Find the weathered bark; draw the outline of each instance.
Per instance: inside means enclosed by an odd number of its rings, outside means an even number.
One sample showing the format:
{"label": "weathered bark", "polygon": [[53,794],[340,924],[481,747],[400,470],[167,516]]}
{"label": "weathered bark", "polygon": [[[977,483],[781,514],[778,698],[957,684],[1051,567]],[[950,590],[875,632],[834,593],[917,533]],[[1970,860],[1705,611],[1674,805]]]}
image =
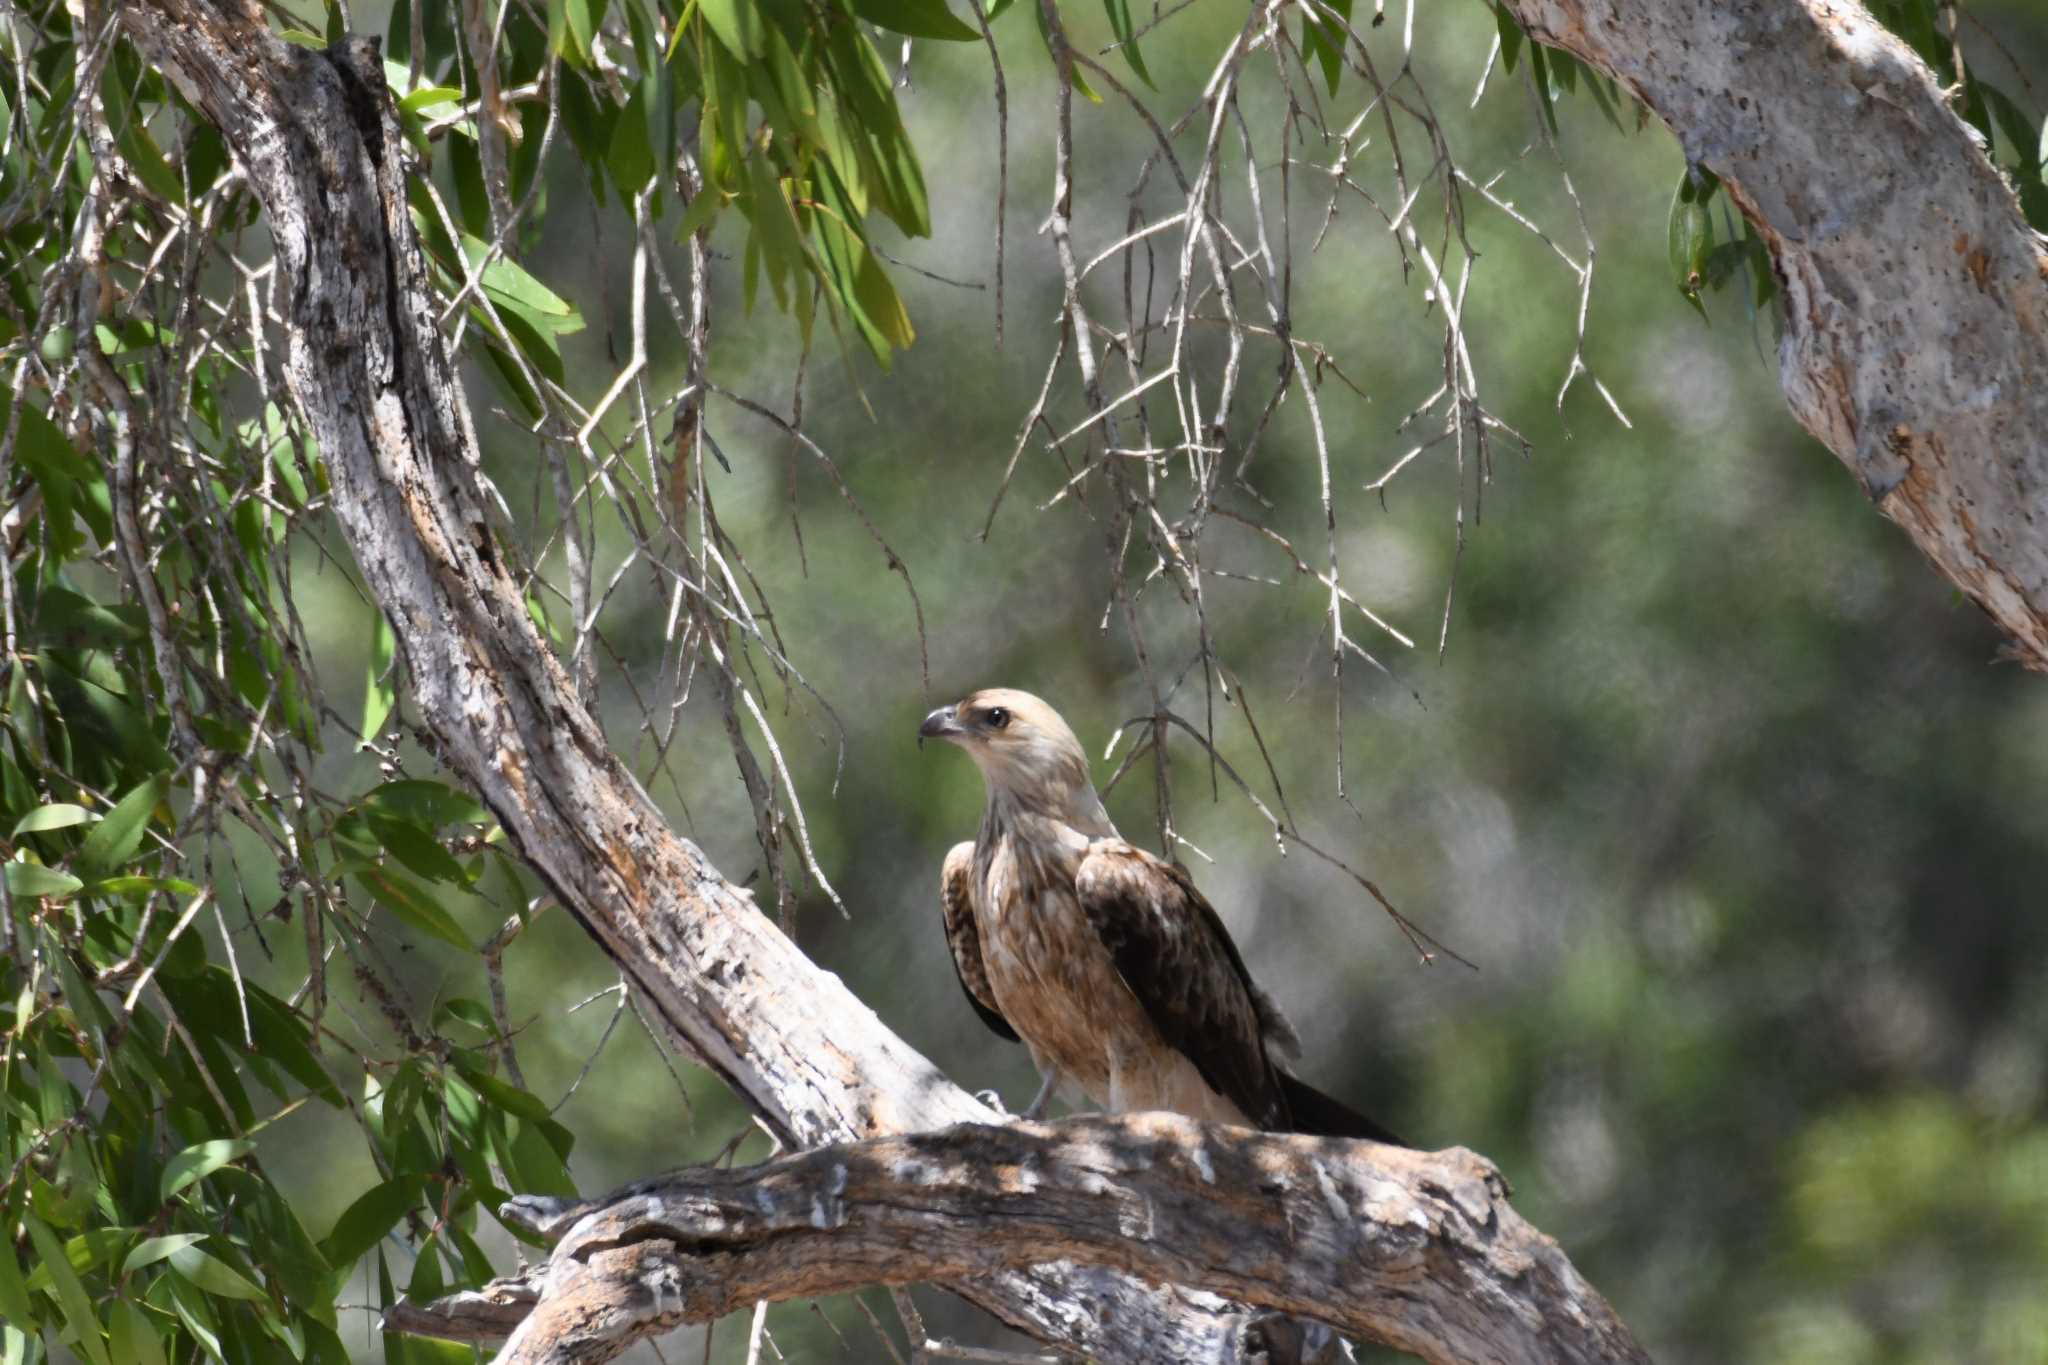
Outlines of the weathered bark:
{"label": "weathered bark", "polygon": [[[1556,1245],[1515,1214],[1497,1170],[1463,1148],[1432,1154],[1359,1142],[1256,1132],[1156,1113],[1040,1124],[976,1125],[826,1148],[743,1169],[695,1168],[636,1183],[586,1205],[520,1200],[528,1226],[558,1243],[548,1263],[496,1287],[498,1302],[530,1305],[530,1314],[498,1355],[501,1365],[563,1365],[607,1359],[628,1340],[683,1323],[710,1320],[758,1301],[810,1297],[872,1285],[960,1279],[1049,1259],[1072,1260],[1205,1289],[1285,1314],[1313,1316],[1349,1335],[1408,1350],[1430,1361],[1526,1365],[1648,1361],[1601,1297],[1577,1275]],[[460,1305],[411,1320],[436,1333],[470,1340],[502,1334],[503,1311],[464,1331]]]}
{"label": "weathered bark", "polygon": [[2048,671],[2048,252],[1971,130],[1949,110],[1924,63],[1857,5],[1839,0],[1509,0],[1531,35],[1565,49],[1625,84],[1676,133],[1690,161],[1712,169],[1769,246],[1785,301],[1780,381],[1796,417],[1849,467],[1872,500],[2011,637],[2013,654],[2030,668]]}

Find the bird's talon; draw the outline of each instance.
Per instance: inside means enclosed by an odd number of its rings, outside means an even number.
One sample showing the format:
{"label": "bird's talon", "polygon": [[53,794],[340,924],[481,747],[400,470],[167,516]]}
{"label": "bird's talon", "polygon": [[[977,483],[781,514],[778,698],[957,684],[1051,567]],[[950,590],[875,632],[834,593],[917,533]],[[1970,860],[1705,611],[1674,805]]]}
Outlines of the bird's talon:
{"label": "bird's talon", "polygon": [[999,1094],[994,1088],[975,1092],[974,1097],[1002,1117],[1007,1118],[1011,1117]]}

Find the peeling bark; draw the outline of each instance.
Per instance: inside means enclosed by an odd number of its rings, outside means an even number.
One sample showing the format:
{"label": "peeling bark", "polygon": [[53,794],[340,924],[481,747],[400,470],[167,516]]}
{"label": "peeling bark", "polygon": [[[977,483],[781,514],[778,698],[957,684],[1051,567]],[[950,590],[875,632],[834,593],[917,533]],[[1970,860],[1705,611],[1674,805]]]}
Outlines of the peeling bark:
{"label": "peeling bark", "polygon": [[[960,1279],[1052,1258],[1114,1268],[1146,1279],[1191,1285],[1443,1362],[1545,1365],[1649,1360],[1599,1295],[1578,1276],[1555,1244],[1518,1217],[1494,1166],[1462,1148],[1431,1154],[1361,1142],[1256,1132],[1160,1113],[1038,1124],[976,1125],[821,1149],[739,1170],[699,1167],[636,1183],[586,1205],[520,1199],[509,1212],[557,1244],[547,1264],[494,1287],[499,1300],[532,1305],[498,1358],[502,1365],[560,1365],[605,1360],[639,1335],[720,1316],[758,1301],[813,1297],[862,1287]],[[496,1337],[503,1314],[451,1332],[461,1305],[430,1306],[405,1322],[466,1341]]]}
{"label": "peeling bark", "polygon": [[1689,159],[1714,171],[1770,249],[1785,303],[1780,382],[1796,418],[1846,464],[1874,503],[2011,637],[2011,653],[2032,670],[2048,671],[2048,252],[1970,128],[1949,110],[1924,63],[1858,5],[1834,0],[1672,0],[1654,5],[1607,0],[1509,0],[1532,37],[1565,49],[1625,84],[1676,133]]}

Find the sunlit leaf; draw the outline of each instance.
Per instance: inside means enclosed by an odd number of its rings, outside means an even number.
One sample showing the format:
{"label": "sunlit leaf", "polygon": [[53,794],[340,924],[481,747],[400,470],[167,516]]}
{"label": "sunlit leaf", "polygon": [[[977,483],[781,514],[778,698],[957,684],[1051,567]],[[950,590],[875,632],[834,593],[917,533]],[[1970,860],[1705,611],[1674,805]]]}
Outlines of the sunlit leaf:
{"label": "sunlit leaf", "polygon": [[71,895],[81,889],[85,883],[65,872],[36,863],[10,860],[5,866],[5,881],[8,890],[12,895],[30,897],[62,897]]}
{"label": "sunlit leaf", "polygon": [[[56,1237],[32,1214],[22,1218],[43,1266],[49,1270],[53,1289],[74,1344],[94,1365],[112,1365],[107,1351],[103,1327],[93,1309],[91,1300]],[[12,1257],[11,1247],[6,1254]]]}
{"label": "sunlit leaf", "polygon": [[[545,325],[555,332],[568,333],[581,330],[584,324],[577,310],[513,261],[499,252],[481,270],[481,283],[485,291],[496,301],[515,305],[536,318],[546,320]],[[472,271],[476,270],[490,252],[486,242],[464,233],[461,248]]]}
{"label": "sunlit leaf", "polygon": [[186,1187],[253,1150],[254,1143],[245,1139],[219,1139],[193,1145],[178,1153],[166,1164],[160,1183],[160,1197],[167,1201]]}
{"label": "sunlit leaf", "polygon": [[207,1234],[195,1233],[180,1233],[149,1238],[135,1246],[125,1259],[121,1267],[121,1274],[127,1275],[163,1260],[176,1251],[204,1240]]}
{"label": "sunlit leaf", "polygon": [[128,862],[141,846],[149,822],[167,788],[167,777],[160,775],[140,784],[128,792],[85,837],[78,852],[78,866],[89,875],[104,875]]}
{"label": "sunlit leaf", "polygon": [[369,608],[372,619],[366,671],[365,692],[359,730],[365,744],[377,739],[396,702],[396,679],[393,665],[396,647],[395,634],[383,610],[373,605]]}
{"label": "sunlit leaf", "polygon": [[699,9],[719,41],[735,56],[748,59],[758,58],[762,54],[765,34],[762,17],[753,0],[699,0]]}
{"label": "sunlit leaf", "polygon": [[206,1293],[217,1297],[250,1301],[268,1301],[268,1294],[238,1270],[216,1257],[193,1245],[172,1250],[166,1258],[174,1271],[190,1284]]}
{"label": "sunlit leaf", "polygon": [[853,10],[861,18],[880,27],[912,37],[959,41],[977,41],[980,36],[979,31],[954,16],[942,0],[851,0]]}
{"label": "sunlit leaf", "polygon": [[52,831],[91,822],[97,817],[82,807],[67,803],[52,803],[34,809],[17,821],[13,832],[16,837],[29,833]]}

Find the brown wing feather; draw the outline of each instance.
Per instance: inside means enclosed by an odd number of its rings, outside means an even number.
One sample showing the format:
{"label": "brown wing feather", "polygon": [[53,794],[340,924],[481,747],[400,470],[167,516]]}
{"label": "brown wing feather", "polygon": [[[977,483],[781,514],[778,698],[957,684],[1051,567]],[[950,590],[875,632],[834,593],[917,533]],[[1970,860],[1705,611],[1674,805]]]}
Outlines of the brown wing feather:
{"label": "brown wing feather", "polygon": [[974,843],[964,841],[951,849],[942,866],[941,899],[943,930],[956,967],[957,976],[971,1004],[989,1028],[1009,1041],[1022,1041],[999,1009],[987,977],[972,901]]}
{"label": "brown wing feather", "polygon": [[1164,1039],[1193,1063],[1207,1083],[1263,1129],[1286,1128],[1290,1117],[1277,1072],[1266,1051],[1260,997],[1221,919],[1183,871],[1120,840],[1102,840],[1084,857],[1076,874],[1076,891],[1092,925],[1111,955],[1121,976]]}

